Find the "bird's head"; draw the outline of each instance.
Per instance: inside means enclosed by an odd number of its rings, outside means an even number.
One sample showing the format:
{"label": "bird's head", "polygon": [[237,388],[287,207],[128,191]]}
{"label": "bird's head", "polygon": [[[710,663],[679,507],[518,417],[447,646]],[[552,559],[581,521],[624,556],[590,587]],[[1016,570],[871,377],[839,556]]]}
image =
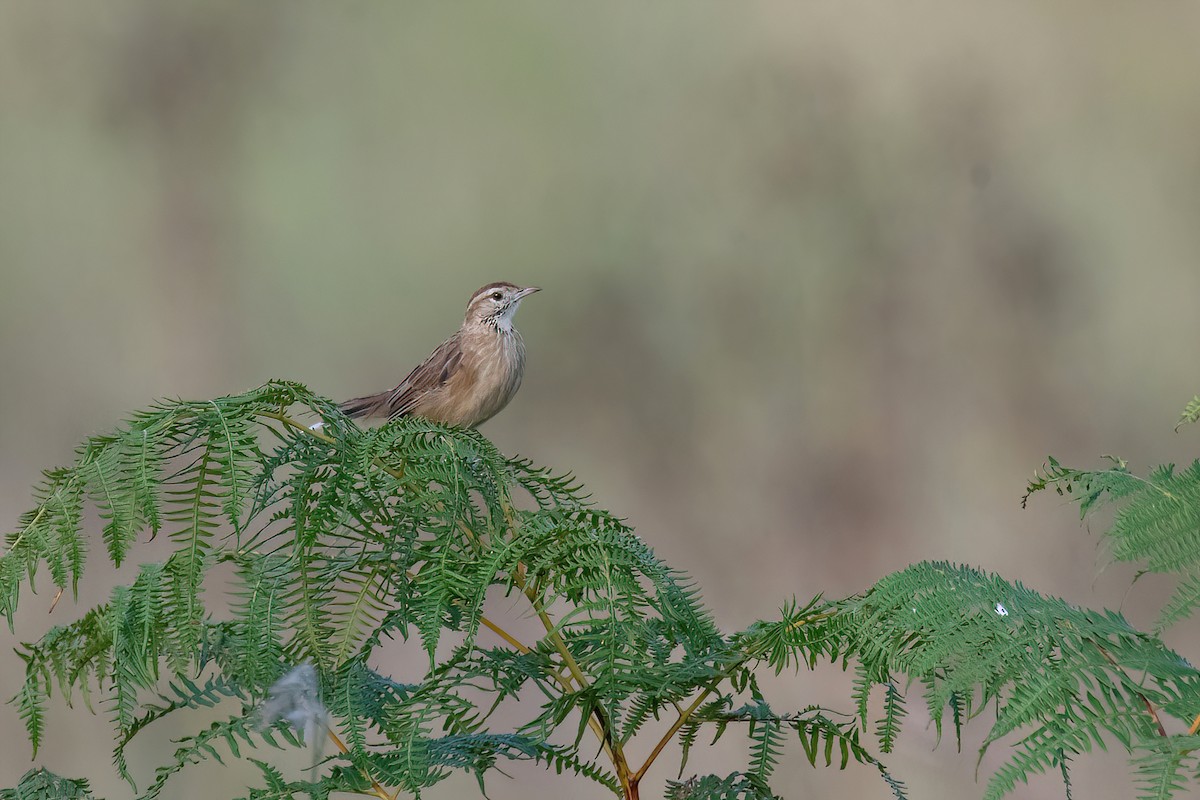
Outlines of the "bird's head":
{"label": "bird's head", "polygon": [[539,287],[520,287],[507,282],[497,282],[482,287],[473,294],[467,306],[465,324],[490,324],[504,331],[512,330],[513,317],[522,299],[530,294],[539,291]]}

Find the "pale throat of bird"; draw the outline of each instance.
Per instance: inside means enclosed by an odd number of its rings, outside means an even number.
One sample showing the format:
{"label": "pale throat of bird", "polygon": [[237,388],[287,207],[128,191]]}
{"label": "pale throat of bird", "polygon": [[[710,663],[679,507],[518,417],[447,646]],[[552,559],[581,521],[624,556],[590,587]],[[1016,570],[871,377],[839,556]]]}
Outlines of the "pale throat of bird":
{"label": "pale throat of bird", "polygon": [[513,320],[517,307],[520,303],[513,303],[491,318],[492,324],[500,331],[506,333],[511,333],[514,329]]}

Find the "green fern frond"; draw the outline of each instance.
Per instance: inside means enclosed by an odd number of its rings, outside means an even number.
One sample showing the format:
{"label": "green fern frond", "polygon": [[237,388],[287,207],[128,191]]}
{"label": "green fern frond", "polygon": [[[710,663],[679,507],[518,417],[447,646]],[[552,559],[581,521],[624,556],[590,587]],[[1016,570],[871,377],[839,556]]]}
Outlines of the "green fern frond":
{"label": "green fern frond", "polygon": [[567,772],[584,777],[610,790],[614,795],[621,796],[622,792],[619,783],[611,774],[594,763],[580,758],[577,754],[567,749],[553,746],[537,740],[532,740],[533,760],[546,765],[560,775]]}
{"label": "green fern frond", "polygon": [[750,767],[753,774],[766,784],[778,764],[779,757],[782,753],[784,737],[781,722],[768,716],[758,720],[752,716],[748,735],[751,739],[750,754]]}
{"label": "green fern frond", "polygon": [[[1114,468],[1101,471],[1078,470],[1065,467],[1050,458],[1050,467],[1030,484],[1029,493],[1053,486],[1060,494],[1074,492],[1081,502],[1081,513],[1085,514],[1103,501],[1118,508],[1113,523],[1105,534],[1112,544],[1112,557],[1119,561],[1145,563],[1147,569],[1156,572],[1180,572],[1185,574],[1176,595],[1164,611],[1159,623],[1160,628],[1190,615],[1197,602],[1195,582],[1191,577],[1200,565],[1200,460],[1179,472],[1170,464],[1154,468],[1145,479],[1131,474],[1123,461],[1113,458]],[[1200,396],[1187,404],[1175,429],[1200,419]]]}
{"label": "green fern frond", "polygon": [[582,483],[571,473],[557,474],[548,468],[536,467],[529,459],[519,458],[509,458],[507,465],[514,481],[532,497],[537,504],[539,509],[545,511],[558,509],[573,510],[581,509],[589,505],[590,495],[584,494]]}
{"label": "green fern frond", "polygon": [[75,622],[51,628],[38,642],[24,645],[18,653],[26,663],[28,669],[44,673],[49,678],[52,674],[68,702],[72,697],[74,688],[86,691],[90,679],[98,683],[110,674],[112,659],[112,636],[110,608],[108,604],[91,609]]}
{"label": "green fern frond", "polygon": [[1141,742],[1132,760],[1138,776],[1140,788],[1139,800],[1167,800],[1186,791],[1200,764],[1200,736],[1183,734],[1167,737],[1159,737]]}
{"label": "green fern frond", "polygon": [[374,790],[369,782],[358,769],[348,769],[343,765],[335,766],[331,773],[314,782],[302,780],[287,780],[279,769],[263,761],[251,757],[247,759],[258,768],[265,782],[265,787],[252,789],[240,800],[327,800],[336,793],[372,794]]}
{"label": "green fern frond", "polygon": [[35,758],[43,738],[45,727],[45,704],[49,698],[49,685],[43,675],[34,673],[27,675],[22,687],[12,701],[16,706],[32,748],[32,754]]}
{"label": "green fern frond", "polygon": [[456,618],[462,603],[470,603],[477,594],[476,586],[472,580],[472,571],[465,545],[461,551],[444,538],[418,544],[417,560],[423,564],[411,581],[416,598],[412,605],[414,620],[432,667],[436,650],[444,628],[458,628]]}
{"label": "green fern frond", "polygon": [[284,671],[284,650],[281,636],[284,614],[284,597],[290,573],[290,562],[279,554],[265,554],[252,558],[242,554],[230,557],[237,567],[236,581],[230,592],[230,607],[232,619],[222,627],[225,637],[221,647],[213,655],[217,657],[224,673],[242,685],[256,691],[261,691],[278,679]]}
{"label": "green fern frond", "polygon": [[1194,423],[1200,419],[1200,396],[1194,396],[1192,400],[1188,402],[1184,409],[1181,413],[1180,418],[1175,427],[1176,432],[1185,425]]}
{"label": "green fern frond", "polygon": [[1028,482],[1021,506],[1025,507],[1032,494],[1052,489],[1060,496],[1070,495],[1081,503],[1081,518],[1095,508],[1106,495],[1109,502],[1121,499],[1139,490],[1142,480],[1131,473],[1123,460],[1107,456],[1114,466],[1105,470],[1079,470],[1063,466],[1054,457],[1049,457],[1047,465]]}
{"label": "green fern frond", "polygon": [[1161,572],[1178,571],[1200,563],[1200,460],[1177,474],[1171,464],[1154,470],[1138,493],[1132,496],[1118,512],[1108,536],[1113,544],[1113,557],[1120,561],[1145,561],[1149,570]]}
{"label": "green fern frond", "polygon": [[200,642],[204,609],[202,602],[203,580],[213,558],[213,541],[219,525],[216,513],[219,475],[213,452],[208,445],[201,445],[199,454],[167,482],[165,520],[176,528],[169,536],[177,548],[166,563],[169,591],[167,613],[170,620],[170,652],[175,670],[181,673]]}
{"label": "green fern frond", "polygon": [[139,689],[153,688],[159,678],[159,661],[161,650],[160,636],[165,627],[164,612],[165,587],[162,564],[145,564],[132,587],[119,586],[115,588],[109,606],[109,623],[107,628],[111,635],[112,669],[117,726],[123,734],[134,723]]}
{"label": "green fern frond", "polygon": [[1200,568],[1200,460],[1180,472],[1171,464],[1156,467],[1144,478],[1132,474],[1123,461],[1113,458],[1114,466],[1108,470],[1092,471],[1067,468],[1050,458],[1048,467],[1030,483],[1027,495],[1052,487],[1060,494],[1072,494],[1080,503],[1082,516],[1106,504],[1116,508],[1113,521],[1104,534],[1111,546],[1113,560],[1144,564],[1147,571],[1181,573],[1182,577],[1175,594],[1164,609],[1157,625],[1159,630],[1190,615],[1200,602],[1200,589],[1196,577]]}
{"label": "green fern frond", "polygon": [[[1156,723],[1144,708],[1148,701],[1167,711],[1200,688],[1200,674],[1151,636],[1136,631],[1119,615],[1081,610],[986,573],[942,563],[924,563],[885,578],[847,610],[855,621],[854,652],[869,668],[906,674],[925,682],[931,717],[938,718],[951,697],[960,699],[965,716],[988,702],[996,705],[996,720],[982,748],[1021,729],[1034,729],[1022,741],[1012,761],[1000,768],[989,783],[988,797],[1000,797],[1028,775],[1059,766],[1063,758],[1086,751],[1106,733],[1128,745],[1156,735]],[[1152,683],[1134,681],[1129,675],[1145,670],[1156,676]]]}
{"label": "green fern frond", "polygon": [[1027,784],[1031,776],[1057,770],[1061,773],[1065,772],[1066,761],[1071,755],[1090,751],[1093,742],[1101,742],[1097,733],[1079,728],[1070,729],[1056,724],[1051,724],[1040,728],[1020,741],[1017,745],[1015,754],[990,777],[983,796],[984,800],[999,800],[1013,792],[1018,783]]}
{"label": "green fern frond", "polygon": [[26,677],[20,692],[15,700],[36,753],[44,729],[44,704],[50,695],[52,681],[56,682],[68,703],[77,689],[88,700],[90,684],[98,684],[111,674],[113,654],[110,607],[106,605],[91,610],[75,623],[51,628],[37,643],[25,644],[17,653],[26,664]]}
{"label": "green fern frond", "polygon": [[735,772],[723,777],[715,775],[694,776],[684,781],[668,781],[666,796],[667,800],[781,800],[755,774]]}
{"label": "green fern frond", "polygon": [[[299,743],[288,727],[257,731],[256,699],[279,700],[278,678],[311,661],[305,714],[327,715],[340,750],[302,781],[260,761],[256,798],[328,797],[333,793],[419,792],[459,770],[483,779],[508,760],[534,761],[629,795],[641,772],[624,753],[670,753],[657,738],[668,724],[682,746],[680,776],[704,729],[719,738],[731,727],[748,735],[746,770],[671,783],[672,796],[764,798],[791,734],[814,766],[867,765],[902,799],[904,787],[862,742],[873,735],[882,753],[892,752],[904,724],[907,687],[918,686],[940,737],[947,712],[959,743],[963,725],[987,711],[996,714],[980,751],[1011,742],[1013,755],[988,779],[988,797],[999,797],[1038,772],[1059,771],[1069,786],[1071,758],[1114,742],[1135,753],[1148,797],[1180,792],[1197,769],[1195,737],[1166,737],[1165,726],[1191,726],[1200,704],[1200,674],[1153,636],[1136,631],[1117,613],[1087,611],[983,572],[940,562],[913,565],[847,601],[789,601],[775,617],[728,636],[720,631],[690,577],[668,566],[620,519],[592,505],[576,479],[504,456],[481,434],[406,417],[366,431],[299,384],[274,381],[255,390],[206,402],[167,401],[136,415],[114,433],[85,441],[70,468],[47,472],[33,510],[23,516],[0,561],[0,610],[11,622],[22,590],[44,569],[58,590],[78,584],[87,559],[83,506],[96,506],[108,561],[130,561],[144,533],[166,529],[172,551],[164,563],[144,563],[131,584],[113,589],[110,602],[22,647],[27,680],[13,701],[36,748],[45,740],[45,706],[55,683],[67,698],[102,690],[118,732],[113,764],[128,781],[128,744],[165,716],[234,701],[242,711],[185,740],[142,797],[161,797],[171,776],[198,760],[239,758],[264,744]],[[1051,459],[1029,491],[1052,489],[1079,499],[1084,514],[1114,503],[1113,554],[1185,576],[1163,614],[1164,625],[1189,614],[1200,598],[1200,464],[1179,472],[1168,466],[1138,478],[1119,459],[1102,471],[1072,470]],[[855,669],[848,716],[814,705],[794,714],[775,714],[756,679],[765,667],[778,674],[826,663]],[[401,680],[381,667],[410,635],[424,651],[428,667]],[[516,628],[492,614],[515,605],[529,618]],[[515,717],[512,731],[491,729]]]}
{"label": "green fern frond", "polygon": [[34,494],[38,506],[19,517],[19,530],[6,536],[6,552],[0,558],[0,611],[5,614],[11,631],[22,581],[27,580],[32,587],[39,565],[45,562],[56,587],[64,590],[69,583],[75,592],[86,558],[86,547],[80,531],[84,485],[76,470],[59,469],[45,471],[43,481]]}
{"label": "green fern frond", "polygon": [[889,753],[893,751],[902,720],[907,714],[902,693],[897,688],[893,682],[889,681],[885,683],[884,704],[884,711],[877,724],[876,735],[880,743],[880,752]]}
{"label": "green fern frond", "polygon": [[794,600],[780,609],[780,618],[769,622],[759,621],[731,638],[732,650],[745,655],[739,657],[747,661],[763,660],[776,674],[804,666],[812,666],[823,659],[836,660],[845,647],[845,621],[837,607],[826,602],[819,595],[803,605],[797,604]]}
{"label": "green fern frond", "polygon": [[392,723],[393,719],[402,714],[405,706],[419,687],[400,683],[366,665],[364,655],[343,663],[328,678],[329,689],[326,693],[328,709],[333,716],[344,721],[343,730],[347,743],[355,753],[363,753],[368,745],[368,730],[373,729],[389,741],[398,730]]}
{"label": "green fern frond", "polygon": [[1193,569],[1182,575],[1167,603],[1163,606],[1155,623],[1154,631],[1160,634],[1171,626],[1191,616],[1194,611],[1200,606],[1200,569]]}
{"label": "green fern frond", "polygon": [[0,790],[0,800],[97,800],[91,792],[89,783],[87,780],[63,778],[43,768],[28,771],[22,777],[15,788]]}
{"label": "green fern frond", "polygon": [[301,744],[287,727],[279,727],[256,730],[253,711],[250,707],[243,707],[242,713],[224,720],[215,722],[198,734],[178,740],[181,745],[175,752],[172,763],[160,767],[156,770],[154,782],[139,796],[137,800],[151,800],[160,796],[168,780],[185,767],[211,758],[224,765],[222,754],[217,746],[223,744],[225,749],[236,758],[241,757],[241,747],[248,745],[254,748],[257,739],[278,749],[283,749],[283,745],[275,737],[279,736],[289,745],[296,747]]}
{"label": "green fern frond", "polygon": [[136,790],[125,756],[125,750],[134,737],[146,727],[174,712],[186,709],[211,708],[226,699],[246,700],[244,692],[238,685],[224,679],[211,677],[201,686],[186,678],[180,678],[169,684],[171,695],[159,694],[158,703],[147,703],[142,706],[143,713],[133,721],[118,739],[113,752],[113,762],[120,776]]}
{"label": "green fern frond", "polygon": [[[456,770],[473,773],[484,792],[484,778],[500,759],[543,763],[560,773],[568,771],[597,783],[616,794],[620,795],[620,787],[610,775],[568,751],[534,738],[511,734],[470,733],[415,740],[405,749],[370,751],[353,760],[355,769],[363,770],[390,785],[398,786],[415,793],[440,781]],[[349,771],[343,767],[334,771],[335,776]]]}
{"label": "green fern frond", "polygon": [[827,767],[834,763],[836,751],[839,768],[844,769],[851,759],[861,764],[874,767],[897,800],[907,800],[907,790],[903,782],[893,776],[883,763],[871,754],[861,743],[860,728],[853,722],[839,723],[830,718],[826,709],[814,706],[791,718],[788,722],[797,734],[809,763],[816,766],[821,757]]}
{"label": "green fern frond", "polygon": [[261,789],[252,789],[248,795],[241,800],[294,800],[299,792],[305,791],[312,787],[287,781],[280,770],[264,761],[253,758],[247,759],[259,769],[266,783],[265,787]]}
{"label": "green fern frond", "polygon": [[142,531],[148,529],[155,534],[161,525],[159,506],[159,484],[167,446],[165,440],[166,429],[162,413],[140,415],[131,425],[110,436],[93,436],[77,455],[76,469],[106,523],[102,532],[109,556],[114,565],[119,566]]}
{"label": "green fern frond", "polygon": [[[855,719],[839,722],[831,718],[829,710],[819,706],[809,706],[797,714],[775,715],[754,689],[755,701],[733,711],[727,711],[720,707],[698,711],[694,717],[697,722],[715,723],[717,739],[731,723],[749,723],[752,727],[768,721],[775,726],[759,733],[760,741],[752,747],[752,756],[770,772],[778,755],[779,742],[776,738],[776,731],[786,729],[795,733],[810,764],[816,767],[819,763],[844,769],[852,761],[874,767],[898,800],[906,800],[905,784],[892,776],[885,766],[861,743],[862,732]],[[765,785],[765,777],[757,770],[752,774]]]}
{"label": "green fern frond", "polygon": [[262,455],[253,425],[255,408],[251,405],[226,409],[214,401],[200,418],[207,431],[211,461],[220,479],[221,508],[235,532],[240,530],[244,505],[257,478],[256,474]]}

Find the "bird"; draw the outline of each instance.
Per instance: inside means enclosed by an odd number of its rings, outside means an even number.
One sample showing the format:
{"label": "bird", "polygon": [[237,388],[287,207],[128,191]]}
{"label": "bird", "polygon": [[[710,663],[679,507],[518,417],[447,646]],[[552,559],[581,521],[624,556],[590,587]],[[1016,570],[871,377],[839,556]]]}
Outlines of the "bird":
{"label": "bird", "polygon": [[471,295],[461,328],[437,347],[394,388],[377,394],[351,399],[340,404],[339,409],[350,418],[385,418],[392,420],[409,415],[448,425],[473,428],[492,418],[508,404],[520,387],[525,369],[526,352],[522,337],[513,324],[513,317],[522,300],[541,289],[531,286],[521,287],[506,281],[486,284]]}

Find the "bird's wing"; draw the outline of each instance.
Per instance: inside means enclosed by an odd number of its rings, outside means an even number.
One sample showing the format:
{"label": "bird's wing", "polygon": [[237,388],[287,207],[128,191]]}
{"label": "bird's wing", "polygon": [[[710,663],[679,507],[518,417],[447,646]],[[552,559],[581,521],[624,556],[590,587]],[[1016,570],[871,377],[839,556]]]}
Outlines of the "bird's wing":
{"label": "bird's wing", "polygon": [[461,366],[463,354],[459,335],[455,334],[436,348],[426,360],[412,370],[400,384],[388,395],[385,406],[390,420],[409,414],[418,402],[429,392],[445,385]]}

